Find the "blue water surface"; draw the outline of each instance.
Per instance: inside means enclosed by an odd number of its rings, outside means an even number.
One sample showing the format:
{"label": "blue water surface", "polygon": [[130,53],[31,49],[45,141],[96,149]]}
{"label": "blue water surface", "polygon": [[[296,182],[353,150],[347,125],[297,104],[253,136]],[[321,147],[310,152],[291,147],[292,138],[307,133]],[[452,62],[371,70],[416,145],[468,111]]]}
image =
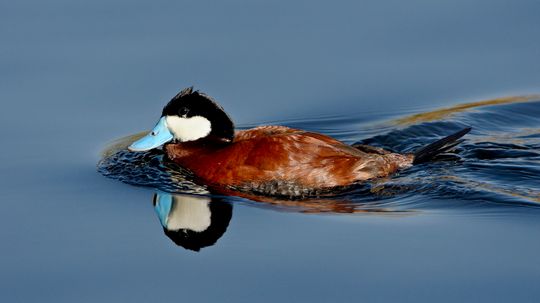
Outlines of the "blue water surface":
{"label": "blue water surface", "polygon": [[[0,235],[2,254],[0,261],[0,302],[145,302],[152,301],[221,302],[481,302],[537,302],[539,298],[540,210],[537,206],[540,189],[539,98],[527,97],[528,102],[475,107],[452,115],[398,121],[403,118],[465,103],[510,96],[523,96],[540,92],[540,25],[538,1],[477,0],[473,1],[149,1],[27,1],[0,2],[0,136]],[[178,246],[165,234],[152,202],[157,190],[178,192],[169,183],[128,185],[103,176],[95,169],[110,141],[151,128],[159,117],[163,105],[182,88],[192,85],[215,97],[242,128],[269,122],[316,130],[351,143],[359,141],[391,148],[412,149],[461,126],[472,125],[475,129],[459,149],[460,160],[433,164],[401,174],[385,183],[389,197],[367,194],[348,196],[342,207],[366,211],[350,214],[265,204],[234,197],[221,202],[232,205],[232,216],[226,230],[216,243],[197,252]]]}

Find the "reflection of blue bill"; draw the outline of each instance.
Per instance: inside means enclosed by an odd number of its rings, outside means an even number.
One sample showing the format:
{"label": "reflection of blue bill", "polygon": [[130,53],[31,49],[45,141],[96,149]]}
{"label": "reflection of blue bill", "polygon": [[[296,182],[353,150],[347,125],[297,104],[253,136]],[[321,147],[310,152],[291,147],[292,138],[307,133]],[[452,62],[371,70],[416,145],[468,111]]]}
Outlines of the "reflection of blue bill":
{"label": "reflection of blue bill", "polygon": [[159,192],[161,193],[156,193],[156,203],[154,207],[159,219],[162,226],[166,228],[169,214],[172,208],[173,203],[173,199],[171,194],[165,193]]}

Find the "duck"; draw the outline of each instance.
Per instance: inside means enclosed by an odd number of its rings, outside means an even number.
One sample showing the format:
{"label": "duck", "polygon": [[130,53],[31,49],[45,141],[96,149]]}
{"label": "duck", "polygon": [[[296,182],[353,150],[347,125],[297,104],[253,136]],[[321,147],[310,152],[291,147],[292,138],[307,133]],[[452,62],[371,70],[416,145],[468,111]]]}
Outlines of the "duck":
{"label": "duck", "polygon": [[227,194],[241,193],[274,197],[301,198],[332,195],[359,184],[390,176],[414,165],[430,161],[440,154],[449,151],[463,140],[458,140],[470,131],[468,127],[434,142],[411,153],[399,153],[372,146],[357,144],[349,145],[324,134],[283,126],[265,125],[245,130],[236,130],[232,119],[211,96],[189,87],[180,91],[166,104],[156,125],[149,133],[128,146],[128,150],[134,152],[143,152],[158,148],[162,148],[166,158],[190,172],[196,182],[216,192]]}

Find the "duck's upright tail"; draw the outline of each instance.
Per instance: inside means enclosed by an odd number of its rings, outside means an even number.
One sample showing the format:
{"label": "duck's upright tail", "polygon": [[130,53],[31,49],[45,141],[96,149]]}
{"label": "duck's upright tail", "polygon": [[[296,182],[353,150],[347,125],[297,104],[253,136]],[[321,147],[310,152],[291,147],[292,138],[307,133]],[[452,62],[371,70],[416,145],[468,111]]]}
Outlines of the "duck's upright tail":
{"label": "duck's upright tail", "polygon": [[419,149],[413,153],[414,158],[413,161],[413,165],[421,163],[426,162],[432,159],[436,156],[447,151],[448,151],[463,141],[464,140],[458,140],[470,131],[472,127],[468,127],[464,129],[446,137],[442,139],[436,141],[430,144]]}

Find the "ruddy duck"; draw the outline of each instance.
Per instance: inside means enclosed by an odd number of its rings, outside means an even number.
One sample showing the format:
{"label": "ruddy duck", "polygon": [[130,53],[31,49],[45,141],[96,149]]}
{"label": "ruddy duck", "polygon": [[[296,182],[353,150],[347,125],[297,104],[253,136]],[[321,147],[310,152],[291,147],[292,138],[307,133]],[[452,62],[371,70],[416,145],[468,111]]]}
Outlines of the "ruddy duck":
{"label": "ruddy duck", "polygon": [[235,131],[233,122],[223,109],[210,96],[187,87],[174,97],[164,108],[157,124],[149,134],[131,144],[128,149],[132,151],[144,151],[164,146],[164,150],[169,159],[192,172],[197,182],[203,183],[211,189],[222,193],[239,192],[254,194],[298,198],[331,194],[341,189],[370,180],[387,176],[418,163],[425,162],[437,155],[452,149],[471,128],[467,128],[435,142],[411,154],[399,154],[375,147],[363,145],[348,145],[326,135],[282,126],[262,126],[247,130]]}

